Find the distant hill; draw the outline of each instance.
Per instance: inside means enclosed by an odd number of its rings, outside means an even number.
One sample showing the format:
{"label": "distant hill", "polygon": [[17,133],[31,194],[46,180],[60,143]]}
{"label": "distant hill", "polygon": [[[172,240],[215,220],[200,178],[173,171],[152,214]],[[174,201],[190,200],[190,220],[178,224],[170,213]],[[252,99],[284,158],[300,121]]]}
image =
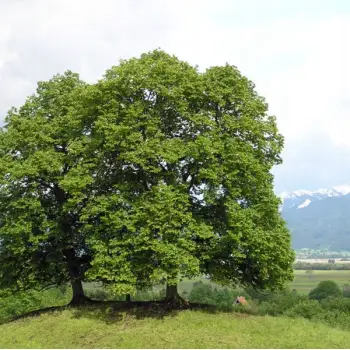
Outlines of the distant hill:
{"label": "distant hill", "polygon": [[294,249],[307,248],[328,248],[334,250],[350,250],[350,185],[345,185],[327,189],[323,189],[316,191],[297,191],[289,193],[283,193],[279,196],[283,199],[283,205],[281,208],[282,215],[286,221],[292,234],[292,244]]}

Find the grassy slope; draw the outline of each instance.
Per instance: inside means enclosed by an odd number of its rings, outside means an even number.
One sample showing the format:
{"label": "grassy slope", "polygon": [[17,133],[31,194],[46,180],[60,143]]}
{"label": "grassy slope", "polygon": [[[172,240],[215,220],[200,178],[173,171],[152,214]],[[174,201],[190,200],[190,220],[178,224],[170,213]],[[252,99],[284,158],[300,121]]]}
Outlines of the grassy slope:
{"label": "grassy slope", "polygon": [[347,348],[350,343],[350,332],[329,328],[321,324],[311,323],[302,319],[296,319],[249,316],[241,314],[229,313],[208,314],[203,311],[184,311],[167,316],[163,319],[157,318],[140,318],[135,315],[123,313],[109,314],[100,309],[91,310],[72,309],[59,312],[43,314],[39,316],[20,320],[0,326],[0,348],[7,348]]}

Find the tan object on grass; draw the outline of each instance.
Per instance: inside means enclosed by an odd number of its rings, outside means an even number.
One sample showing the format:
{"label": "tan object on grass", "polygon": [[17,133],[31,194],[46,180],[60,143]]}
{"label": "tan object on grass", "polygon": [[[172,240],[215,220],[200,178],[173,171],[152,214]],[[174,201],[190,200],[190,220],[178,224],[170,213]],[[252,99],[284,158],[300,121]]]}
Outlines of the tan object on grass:
{"label": "tan object on grass", "polygon": [[237,296],[235,303],[235,304],[239,304],[244,305],[248,304],[245,298],[246,297],[241,296]]}

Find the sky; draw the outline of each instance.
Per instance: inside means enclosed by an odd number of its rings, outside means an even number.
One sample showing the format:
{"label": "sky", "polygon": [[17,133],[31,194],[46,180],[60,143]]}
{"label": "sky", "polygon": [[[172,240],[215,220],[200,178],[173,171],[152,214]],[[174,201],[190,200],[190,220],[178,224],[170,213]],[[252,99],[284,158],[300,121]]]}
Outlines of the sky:
{"label": "sky", "polygon": [[50,79],[54,75],[69,69],[79,73],[82,79],[91,83],[96,82],[111,65],[117,65],[120,59],[138,56],[142,53],[159,48],[202,69],[227,63],[234,65],[246,76],[255,83],[257,92],[264,97],[269,105],[269,113],[276,116],[279,130],[285,137],[285,147],[282,154],[283,164],[273,169],[276,193],[301,189],[313,190],[350,183],[350,1],[344,0],[143,0],[0,0],[0,123],[13,105],[19,107],[35,90],[37,81]]}

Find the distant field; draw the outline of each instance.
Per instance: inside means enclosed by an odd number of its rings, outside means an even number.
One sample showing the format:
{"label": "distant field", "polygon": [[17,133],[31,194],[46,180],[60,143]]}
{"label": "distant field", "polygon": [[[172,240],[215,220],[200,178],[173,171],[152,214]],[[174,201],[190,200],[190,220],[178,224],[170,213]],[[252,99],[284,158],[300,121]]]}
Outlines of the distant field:
{"label": "distant field", "polygon": [[[294,270],[295,277],[294,281],[290,285],[290,289],[295,289],[299,292],[304,293],[309,293],[311,289],[315,288],[320,281],[331,280],[339,284],[340,288],[341,287],[346,284],[350,284],[350,270],[314,270],[311,275],[307,274],[305,270]],[[190,292],[195,281],[187,280],[179,283],[179,290],[181,294],[183,291]],[[210,283],[207,279],[197,279],[206,283]]]}
{"label": "distant field", "polygon": [[350,333],[346,331],[332,328],[325,325],[303,319],[292,319],[284,317],[265,317],[231,313],[220,313],[214,314],[198,311],[185,311],[174,313],[163,318],[155,317],[144,317],[138,314],[129,313],[111,312],[102,309],[88,310],[71,309],[66,311],[43,314],[37,317],[27,318],[0,326],[0,348],[149,348],[276,348],[348,348],[350,341]]}
{"label": "distant field", "polygon": [[[311,289],[315,288],[320,281],[331,280],[337,283],[341,287],[346,284],[350,284],[350,270],[314,270],[311,275],[307,274],[305,270],[294,270],[295,277],[294,281],[290,284],[290,288],[296,290],[301,293],[310,293]],[[193,284],[196,282],[192,280],[184,280],[179,285],[179,291],[182,295],[183,292],[188,293],[192,290]],[[204,279],[197,279],[206,283],[210,283],[215,286],[219,288],[221,287],[212,283],[208,280],[203,278]]]}
{"label": "distant field", "polygon": [[[311,263],[318,263],[327,264],[329,260],[330,259],[323,259],[317,258],[319,259],[296,259],[296,262]],[[340,259],[342,258],[334,258],[334,263],[343,264],[350,264],[350,260],[348,261],[344,261]]]}
{"label": "distant field", "polygon": [[[312,274],[310,275],[306,273],[306,270],[295,270],[294,272],[295,276],[294,281],[289,285],[291,289],[296,289],[298,292],[307,294],[314,288],[315,288],[320,281],[331,280],[337,283],[341,287],[346,284],[350,284],[350,270],[313,270]],[[203,283],[207,283],[219,289],[223,287],[214,283],[207,279],[203,278],[198,278],[194,280],[185,279],[178,284],[178,290],[181,295],[187,298],[192,289],[195,282],[198,281],[202,281]],[[86,283],[85,286],[86,289],[94,289],[96,288],[94,283]],[[155,286],[154,289],[159,290],[164,288],[164,286]],[[240,288],[236,288],[239,292]]]}
{"label": "distant field", "polygon": [[339,284],[340,288],[345,284],[350,284],[350,270],[314,270],[311,275],[307,274],[305,270],[294,270],[295,278],[293,282],[290,286],[300,292],[307,293],[312,289],[316,287],[317,284],[321,281],[327,280],[331,280]]}

